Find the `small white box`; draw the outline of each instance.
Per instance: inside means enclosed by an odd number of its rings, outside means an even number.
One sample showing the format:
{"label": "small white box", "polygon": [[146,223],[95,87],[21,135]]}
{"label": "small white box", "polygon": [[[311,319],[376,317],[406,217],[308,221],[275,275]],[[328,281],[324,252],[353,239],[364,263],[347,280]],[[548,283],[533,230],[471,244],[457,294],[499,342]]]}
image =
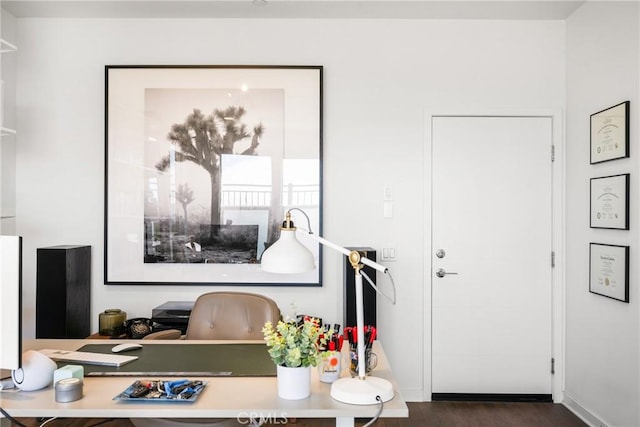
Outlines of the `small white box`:
{"label": "small white box", "polygon": [[77,365],[67,365],[54,371],[53,380],[54,386],[60,379],[73,378],[78,378],[82,380],[84,376],[84,367]]}

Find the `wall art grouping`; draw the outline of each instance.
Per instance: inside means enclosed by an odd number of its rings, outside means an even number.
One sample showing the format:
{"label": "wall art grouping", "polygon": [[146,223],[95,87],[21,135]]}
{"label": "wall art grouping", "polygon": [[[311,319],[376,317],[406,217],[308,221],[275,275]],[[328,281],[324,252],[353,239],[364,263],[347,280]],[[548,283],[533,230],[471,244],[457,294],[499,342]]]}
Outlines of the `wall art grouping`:
{"label": "wall art grouping", "polygon": [[[590,227],[596,229],[630,230],[629,208],[630,202],[630,173],[622,173],[614,175],[590,178]],[[629,246],[598,243],[590,243],[589,254],[589,292],[628,303],[629,299]],[[629,157],[629,135],[630,101],[626,101],[590,115],[590,164],[596,164]]]}
{"label": "wall art grouping", "polygon": [[310,216],[312,229],[321,235],[322,195],[321,165],[322,149],[322,66],[105,66],[105,284],[192,284],[320,286],[321,282],[321,252],[317,243],[300,239],[316,256],[318,268],[310,273],[291,275],[270,274],[260,270],[260,255],[278,236],[285,211],[293,207],[303,208]]}

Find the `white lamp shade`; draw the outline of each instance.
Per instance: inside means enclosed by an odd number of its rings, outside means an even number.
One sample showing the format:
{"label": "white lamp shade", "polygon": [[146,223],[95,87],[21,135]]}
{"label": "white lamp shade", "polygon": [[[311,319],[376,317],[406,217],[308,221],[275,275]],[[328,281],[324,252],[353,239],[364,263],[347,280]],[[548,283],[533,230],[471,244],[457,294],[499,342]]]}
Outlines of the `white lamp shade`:
{"label": "white lamp shade", "polygon": [[295,229],[290,230],[282,229],[280,238],[263,253],[261,259],[261,266],[263,271],[274,273],[287,273],[291,274],[308,272],[315,269],[315,264],[314,257],[310,250],[297,240],[295,233]]}

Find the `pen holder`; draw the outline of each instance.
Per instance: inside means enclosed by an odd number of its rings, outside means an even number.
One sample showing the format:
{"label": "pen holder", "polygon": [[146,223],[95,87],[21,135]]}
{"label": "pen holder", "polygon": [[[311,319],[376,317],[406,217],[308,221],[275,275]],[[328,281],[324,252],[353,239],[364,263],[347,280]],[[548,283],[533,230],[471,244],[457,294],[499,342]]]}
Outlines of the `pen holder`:
{"label": "pen holder", "polygon": [[[369,374],[377,365],[377,355],[368,347],[365,351],[365,374]],[[358,354],[357,347],[350,350],[350,371],[353,376],[357,376],[359,372],[358,371]]]}
{"label": "pen holder", "polygon": [[341,356],[340,352],[336,351],[326,351],[321,353],[321,360],[318,366],[319,372],[319,378],[321,382],[328,383],[332,383],[338,379],[340,375],[341,367]]}

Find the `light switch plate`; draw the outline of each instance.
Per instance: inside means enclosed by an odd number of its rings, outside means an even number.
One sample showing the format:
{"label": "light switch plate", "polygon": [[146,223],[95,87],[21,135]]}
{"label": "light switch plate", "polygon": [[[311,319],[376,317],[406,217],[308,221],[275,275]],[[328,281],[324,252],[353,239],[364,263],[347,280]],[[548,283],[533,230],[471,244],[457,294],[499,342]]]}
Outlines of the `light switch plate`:
{"label": "light switch plate", "polygon": [[393,216],[393,202],[389,201],[385,201],[384,203],[383,201],[383,217],[386,218],[392,218]]}

